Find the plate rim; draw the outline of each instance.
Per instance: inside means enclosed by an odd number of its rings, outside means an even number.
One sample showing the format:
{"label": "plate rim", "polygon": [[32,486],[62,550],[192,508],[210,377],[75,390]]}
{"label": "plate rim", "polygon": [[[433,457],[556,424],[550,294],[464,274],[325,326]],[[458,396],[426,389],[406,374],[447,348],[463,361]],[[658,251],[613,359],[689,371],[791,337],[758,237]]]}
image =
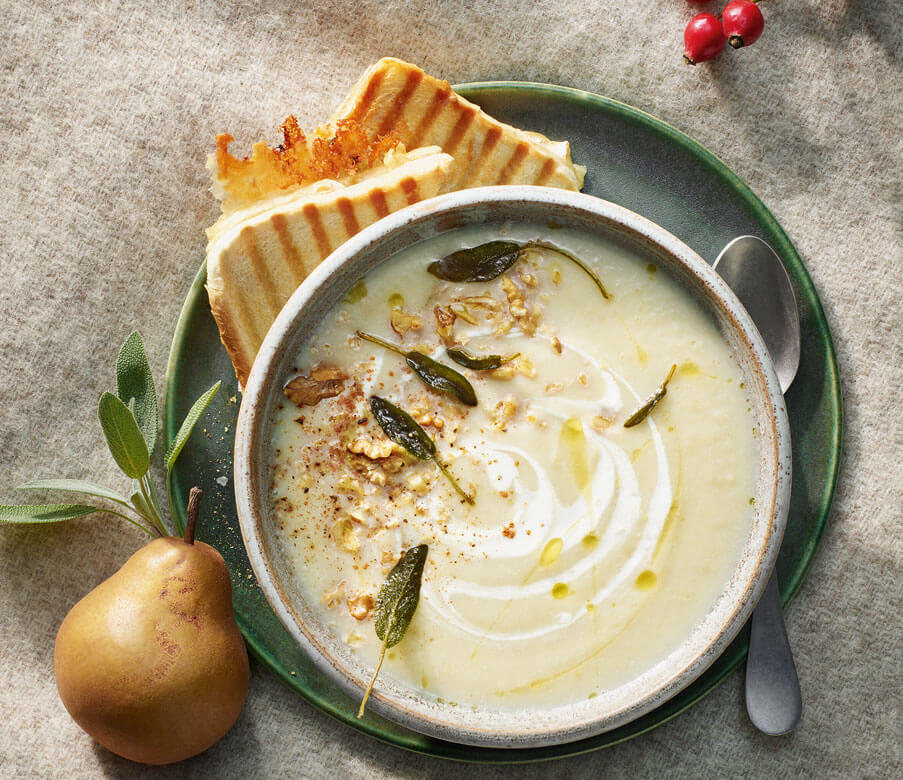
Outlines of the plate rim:
{"label": "plate rim", "polygon": [[[825,344],[825,382],[834,419],[830,437],[830,452],[826,462],[827,477],[818,511],[818,520],[802,548],[801,565],[788,582],[781,582],[782,605],[786,608],[798,591],[809,570],[825,530],[839,474],[844,426],[843,400],[835,347],[824,309],[810,275],[784,229],[750,187],[714,153],[674,126],[636,107],[599,94],[567,86],[528,81],[474,81],[452,87],[467,99],[478,103],[480,94],[507,90],[542,98],[554,97],[581,102],[644,126],[688,151],[695,160],[732,188],[776,239],[776,250],[791,272],[813,314],[814,327]],[[272,672],[317,709],[348,726],[388,744],[422,754],[454,760],[506,764],[542,761],[587,753],[631,739],[671,720],[718,687],[746,656],[746,647],[734,653],[724,668],[708,680],[704,676],[667,703],[623,727],[580,741],[545,747],[512,749],[468,746],[427,737],[417,733],[384,732],[380,722],[360,721],[348,715],[341,707],[302,687],[303,678],[292,676],[274,656],[243,615],[236,611],[236,620],[253,654]],[[189,320],[206,281],[206,262],[204,258],[187,293],[174,330],[166,369],[163,415],[164,443],[167,447],[178,431],[175,390],[186,342]],[[184,526],[185,500],[176,490],[173,522],[180,531]],[[699,682],[705,682],[701,689],[695,689]]]}

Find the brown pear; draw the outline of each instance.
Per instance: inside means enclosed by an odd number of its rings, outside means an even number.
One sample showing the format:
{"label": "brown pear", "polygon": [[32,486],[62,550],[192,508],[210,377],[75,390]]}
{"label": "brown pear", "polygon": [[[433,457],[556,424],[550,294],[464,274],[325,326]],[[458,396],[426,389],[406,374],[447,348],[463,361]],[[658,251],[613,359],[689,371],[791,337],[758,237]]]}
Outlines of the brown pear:
{"label": "brown pear", "polygon": [[233,613],[229,572],[221,555],[211,546],[193,540],[193,524],[190,520],[185,539],[170,537],[156,539],[134,554],[118,571],[79,601],[66,616],[55,639],[54,666],[60,698],[76,722],[92,737],[117,755],[146,764],[169,764],[200,753],[220,739],[236,721],[248,692],[249,670],[247,652]]}

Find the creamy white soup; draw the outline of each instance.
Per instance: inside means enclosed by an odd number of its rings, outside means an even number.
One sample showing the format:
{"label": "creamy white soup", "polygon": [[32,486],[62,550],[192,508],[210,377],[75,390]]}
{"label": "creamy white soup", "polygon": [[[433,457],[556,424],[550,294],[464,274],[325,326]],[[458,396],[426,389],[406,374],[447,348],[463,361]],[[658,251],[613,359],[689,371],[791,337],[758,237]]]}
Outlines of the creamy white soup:
{"label": "creamy white soup", "polygon": [[[287,392],[275,414],[271,454],[271,502],[280,555],[293,569],[296,586],[327,626],[368,666],[375,665],[381,645],[374,631],[373,607],[377,591],[404,550],[423,542],[429,546],[419,605],[405,638],[388,653],[380,675],[459,706],[494,707],[554,706],[591,698],[637,677],[680,645],[725,589],[752,522],[758,452],[753,418],[739,367],[715,323],[666,272],[615,243],[570,230],[513,223],[452,231],[400,252],[367,275],[332,309],[298,356]],[[546,248],[530,248],[501,276],[485,282],[449,282],[426,272],[430,263],[457,250],[496,240],[524,242],[548,241],[586,262],[606,288],[607,301],[586,271],[566,256]],[[437,456],[474,503],[467,504],[433,462],[417,460],[387,438],[369,409],[374,394],[409,412],[436,444]],[[359,331],[428,355],[466,376],[476,393],[475,407],[425,385],[396,352],[358,336]],[[468,369],[449,359],[448,348],[505,359],[497,369]],[[676,365],[665,394],[642,421],[629,428],[624,424],[662,384]]]}

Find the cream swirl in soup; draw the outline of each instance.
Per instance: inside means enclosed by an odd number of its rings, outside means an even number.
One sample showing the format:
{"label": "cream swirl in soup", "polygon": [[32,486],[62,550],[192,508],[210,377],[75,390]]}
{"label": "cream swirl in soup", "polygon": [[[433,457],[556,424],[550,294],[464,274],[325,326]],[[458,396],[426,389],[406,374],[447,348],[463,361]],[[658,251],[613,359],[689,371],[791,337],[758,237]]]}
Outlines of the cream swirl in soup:
{"label": "cream swirl in soup", "polygon": [[[404,641],[390,651],[382,675],[464,706],[552,706],[595,696],[643,673],[679,644],[712,606],[728,581],[751,523],[757,459],[754,425],[739,369],[716,325],[675,281],[648,261],[613,243],[577,232],[532,225],[495,225],[449,232],[401,252],[367,275],[333,308],[298,356],[296,389],[276,410],[272,454],[272,511],[282,557],[294,571],[297,587],[329,627],[370,666],[380,652],[371,617],[376,591],[404,550],[421,542],[430,545],[420,604]],[[559,252],[531,248],[498,278],[483,282],[447,282],[427,273],[429,263],[457,249],[499,239],[525,242],[538,238],[564,248],[590,265],[611,295],[606,301],[585,271]],[[369,411],[368,399],[377,394],[409,412],[436,443],[438,457],[475,503],[462,500],[432,462],[415,460],[387,438]],[[418,350],[454,368],[470,381],[478,399],[475,407],[423,385],[399,354],[355,335],[369,333],[405,350]],[[475,370],[455,364],[447,349],[459,348],[474,356],[500,355],[506,361],[497,369]],[[664,380],[676,364],[666,395],[640,424],[627,428],[624,422]]]}

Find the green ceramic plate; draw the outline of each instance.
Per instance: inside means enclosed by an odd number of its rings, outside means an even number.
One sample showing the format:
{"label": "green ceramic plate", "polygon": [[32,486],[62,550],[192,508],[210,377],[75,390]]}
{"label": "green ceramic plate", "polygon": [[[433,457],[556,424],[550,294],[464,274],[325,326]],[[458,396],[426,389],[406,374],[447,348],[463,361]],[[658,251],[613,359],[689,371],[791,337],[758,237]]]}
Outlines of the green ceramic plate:
{"label": "green ceramic plate", "polygon": [[[740,234],[758,234],[774,247],[789,270],[799,304],[803,347],[798,376],[787,395],[793,442],[793,486],[790,519],[777,565],[785,606],[799,588],[824,530],[839,464],[842,422],[841,394],[833,345],[820,301],[804,265],[780,225],[748,187],[717,158],[686,135],[635,108],[596,95],[561,87],[526,83],[490,82],[458,86],[458,91],[501,120],[571,142],[574,159],[588,168],[585,191],[622,205],[663,226],[712,263],[725,243]],[[216,380],[223,380],[223,389],[213,401],[201,427],[189,441],[173,473],[177,497],[177,523],[184,523],[184,498],[191,485],[201,485],[206,492],[201,537],[221,550],[231,570],[236,616],[250,648],[260,660],[309,702],[351,727],[403,748],[452,759],[488,762],[534,761],[578,754],[626,740],[665,722],[706,695],[742,662],[747,652],[746,630],[695,683],[660,708],[623,727],[583,741],[551,747],[515,750],[470,747],[428,738],[370,714],[360,722],[355,716],[359,701],[350,699],[316,671],[269,607],[253,575],[241,539],[232,492],[232,444],[240,397],[229,359],[221,346],[204,289],[205,269],[202,265],[187,297],[174,336],[167,372],[164,432],[168,445],[193,400]]]}

